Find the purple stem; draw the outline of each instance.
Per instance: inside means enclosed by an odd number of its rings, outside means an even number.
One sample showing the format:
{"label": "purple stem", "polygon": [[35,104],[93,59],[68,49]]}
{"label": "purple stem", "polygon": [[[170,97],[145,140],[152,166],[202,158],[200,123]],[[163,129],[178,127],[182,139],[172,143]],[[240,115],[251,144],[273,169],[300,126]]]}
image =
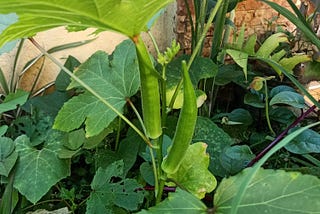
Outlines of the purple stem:
{"label": "purple stem", "polygon": [[253,159],[247,164],[247,167],[251,167],[252,166],[257,162],[272,148],[277,144],[278,144],[283,137],[287,134],[289,130],[299,124],[305,117],[316,109],[316,106],[314,105],[311,107],[305,112],[300,116],[291,124],[276,138],[262,151]]}

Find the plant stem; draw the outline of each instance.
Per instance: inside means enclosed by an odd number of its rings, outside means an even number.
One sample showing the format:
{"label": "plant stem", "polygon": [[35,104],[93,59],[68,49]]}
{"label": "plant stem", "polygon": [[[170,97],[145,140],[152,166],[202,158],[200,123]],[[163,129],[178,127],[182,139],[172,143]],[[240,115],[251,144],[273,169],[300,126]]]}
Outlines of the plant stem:
{"label": "plant stem", "polygon": [[269,102],[268,93],[267,82],[266,80],[262,81],[264,82],[265,90],[265,110],[266,116],[268,127],[270,131],[272,134],[272,136],[275,136],[276,135],[271,125],[269,114]]}
{"label": "plant stem", "polygon": [[[194,60],[198,54],[202,46],[202,44],[206,36],[206,35],[210,28],[212,22],[217,13],[217,12],[221,5],[223,1],[222,0],[218,0],[214,8],[211,12],[207,22],[205,26],[201,36],[197,43],[197,44],[194,50],[193,51],[191,56],[187,64],[187,71],[189,72],[191,66]],[[169,104],[169,109],[172,109],[177,96],[178,96],[178,93],[182,85],[182,79],[181,79],[177,86]]]}
{"label": "plant stem", "polygon": [[271,149],[280,142],[280,140],[284,138],[284,137],[288,132],[289,130],[299,124],[305,117],[316,109],[316,106],[314,105],[311,107],[299,117],[291,124],[276,138],[262,151],[253,159],[251,160],[247,166],[247,167],[251,167],[252,166],[257,162]]}
{"label": "plant stem", "polygon": [[94,90],[70,71],[70,70],[65,67],[56,59],[52,56],[43,48],[32,38],[28,38],[40,51],[42,53],[55,63],[57,66],[65,72],[84,88],[108,107],[113,111],[123,120],[135,131],[136,131],[139,136],[152,148],[152,144],[151,144],[149,139],[136,127],[133,123],[120,112],[116,109],[107,101],[100,95]]}

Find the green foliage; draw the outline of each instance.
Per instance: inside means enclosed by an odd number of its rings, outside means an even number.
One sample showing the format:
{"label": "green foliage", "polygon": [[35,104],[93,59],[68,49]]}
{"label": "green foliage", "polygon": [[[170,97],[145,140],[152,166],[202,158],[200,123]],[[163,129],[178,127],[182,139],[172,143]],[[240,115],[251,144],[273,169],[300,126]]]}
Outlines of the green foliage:
{"label": "green foliage", "polygon": [[[249,213],[258,213],[262,212],[271,213],[279,213],[283,214],[290,213],[319,213],[320,203],[317,198],[320,194],[319,179],[313,176],[307,175],[303,175],[297,172],[286,172],[282,170],[269,170],[259,169],[246,189],[243,197],[238,206],[238,210],[236,213],[242,214]],[[227,213],[231,213],[234,198],[238,191],[241,191],[240,186],[241,183],[250,170],[250,168],[235,176],[223,180],[220,184],[215,196],[214,203],[216,207],[216,213],[222,214]]]}
{"label": "green foliage", "polygon": [[195,196],[201,199],[204,198],[205,194],[211,192],[216,188],[217,182],[214,176],[207,169],[209,165],[209,154],[206,153],[207,144],[198,142],[190,145],[185,156],[182,161],[181,166],[176,173],[172,174],[168,174],[168,178],[171,179],[181,185],[187,190]]}
{"label": "green foliage", "polygon": [[178,188],[175,193],[169,193],[169,195],[167,199],[166,199],[161,203],[154,207],[152,207],[147,210],[143,210],[138,214],[160,214],[164,213],[171,214],[179,213],[196,214],[203,214],[207,213],[207,209],[205,205],[197,198],[191,194],[186,191],[182,190]]}
{"label": "green foliage", "polygon": [[[59,0],[52,2],[37,0],[28,1],[24,0],[11,0],[9,5],[5,0],[0,0],[0,13],[6,14],[14,11],[19,17],[18,21],[4,30],[0,42],[0,46],[9,41],[20,38],[32,36],[39,32],[60,26],[67,26],[68,31],[77,31],[92,27],[97,29],[96,32],[108,30],[116,31],[124,34],[130,37],[134,37],[147,29],[147,24],[152,17],[162,8],[173,1],[171,0],[158,1],[156,0],[148,1],[147,5],[145,0],[132,0],[121,2],[110,0],[101,2],[89,1],[68,1],[67,3],[63,0]],[[62,20],[61,13],[65,14]],[[124,17],[122,19],[118,17]]]}
{"label": "green foliage", "polygon": [[17,160],[18,156],[17,152],[15,150],[15,146],[13,141],[12,140],[12,139],[5,137],[1,137],[0,140],[0,175],[3,175],[7,177],[14,166]]}
{"label": "green foliage", "polygon": [[[288,144],[284,147],[288,150],[293,153],[298,154],[315,153],[319,153],[320,151],[320,134],[310,129],[308,129],[294,139]],[[289,131],[292,132],[296,130],[298,128],[295,128],[291,130]]]}
{"label": "green foliage", "polygon": [[[80,79],[84,81],[119,111],[122,112],[127,98],[133,96],[137,91],[139,86],[138,65],[133,43],[128,40],[118,46],[114,53],[110,56],[101,51],[98,52],[93,55],[77,69],[76,74]],[[55,121],[54,127],[64,131],[70,131],[80,127],[84,121],[86,125],[86,137],[97,135],[113,121],[117,114],[107,107],[97,98],[88,92],[84,92],[84,93],[74,97],[65,103],[63,107],[58,114]],[[77,82],[72,81],[68,88],[80,87]]]}
{"label": "green foliage", "polygon": [[54,132],[46,142],[41,150],[35,149],[27,136],[23,136],[19,137],[15,140],[16,146],[16,151],[19,155],[19,157],[15,171],[14,187],[30,201],[33,203],[35,203],[40,200],[43,195],[55,184],[62,179],[70,175],[70,164],[69,160],[65,159],[61,159],[58,157],[58,153],[62,145],[62,141],[59,141],[60,134]]}
{"label": "green foliage", "polygon": [[18,105],[22,105],[26,102],[29,95],[29,93],[21,90],[19,90],[15,93],[11,93],[4,99],[3,103],[0,104],[0,113],[3,113],[12,110],[16,109]]}
{"label": "green foliage", "polygon": [[284,104],[289,105],[293,107],[300,108],[304,108],[305,106],[305,102],[303,96],[295,92],[287,91],[282,91],[274,96],[270,101],[270,105]]}
{"label": "green foliage", "polygon": [[[132,179],[123,179],[123,168],[124,166],[123,161],[116,161],[107,167],[98,169],[94,178],[91,184],[92,191],[89,198],[87,202],[87,214],[102,213],[113,213],[113,206],[115,205],[126,209],[132,211],[137,210],[139,205],[143,202],[144,195],[143,191],[137,190],[143,187],[138,184],[136,180]],[[112,178],[115,177],[121,178],[121,180],[117,182],[112,182]]]}

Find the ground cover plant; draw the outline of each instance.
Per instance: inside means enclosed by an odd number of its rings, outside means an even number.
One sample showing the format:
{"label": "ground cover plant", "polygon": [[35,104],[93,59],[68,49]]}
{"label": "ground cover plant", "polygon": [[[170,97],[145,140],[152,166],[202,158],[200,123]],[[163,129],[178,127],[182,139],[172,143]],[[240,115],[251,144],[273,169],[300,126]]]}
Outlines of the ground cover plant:
{"label": "ground cover plant", "polygon": [[[244,37],[244,26],[232,42],[228,42],[231,26],[225,15],[234,9],[238,1],[194,1],[196,17],[193,21],[192,54],[186,55],[179,54],[180,45],[173,41],[171,46],[154,58],[149,53],[140,35],[142,31],[148,31],[163,9],[174,0],[96,1],[77,1],[13,0],[9,1],[0,0],[0,12],[5,19],[0,37],[0,45],[23,38],[32,42],[44,56],[59,66],[61,71],[55,82],[55,91],[47,95],[37,96],[18,90],[10,90],[5,81],[0,81],[6,93],[0,107],[2,113],[0,147],[1,202],[0,207],[1,213],[23,213],[40,209],[52,210],[66,207],[73,213],[292,213],[320,213],[319,146],[320,136],[315,126],[319,124],[317,117],[307,117],[320,105],[296,79],[292,71],[301,62],[308,63],[307,73],[317,71],[318,62],[306,54],[296,55],[287,49],[289,42],[286,32],[278,32],[270,36],[257,47],[257,36]],[[40,46],[32,36],[41,31],[60,26],[65,26],[70,31],[78,31],[91,27],[97,29],[96,33],[109,30],[124,34],[129,38],[119,44],[111,55],[99,50],[83,63],[70,56],[63,65],[46,50]],[[289,0],[293,10],[291,12],[272,2],[264,1],[285,16],[301,30],[312,45],[320,49],[319,40],[294,4]],[[215,26],[211,56],[207,58],[201,56],[202,44],[212,22]],[[226,102],[221,99],[229,96],[221,89],[230,87],[242,93],[236,103]],[[252,66],[258,63],[270,69],[271,74]],[[306,95],[313,103],[311,107],[307,106],[301,93]],[[284,79],[288,79],[290,84],[285,85]]]}

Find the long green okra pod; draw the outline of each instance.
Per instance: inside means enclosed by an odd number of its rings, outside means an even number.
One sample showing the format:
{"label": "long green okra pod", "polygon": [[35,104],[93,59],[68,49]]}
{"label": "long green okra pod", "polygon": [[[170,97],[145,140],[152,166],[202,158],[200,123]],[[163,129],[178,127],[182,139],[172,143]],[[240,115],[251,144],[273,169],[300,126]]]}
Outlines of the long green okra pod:
{"label": "long green okra pod", "polygon": [[161,123],[160,104],[159,78],[151,60],[147,49],[144,43],[139,35],[133,38],[134,43],[135,42],[139,64],[140,71],[141,89],[142,107],[144,124],[146,129],[146,133],[149,138],[155,139],[159,137],[162,133]]}
{"label": "long green okra pod", "polygon": [[191,142],[193,135],[196,123],[197,115],[197,110],[196,97],[195,93],[188,71],[187,66],[185,61],[182,62],[183,78],[183,90],[184,94],[183,105],[179,117],[178,122],[173,140],[172,146],[167,156],[162,163],[162,170],[168,174],[174,174],[178,169],[182,161]]}

